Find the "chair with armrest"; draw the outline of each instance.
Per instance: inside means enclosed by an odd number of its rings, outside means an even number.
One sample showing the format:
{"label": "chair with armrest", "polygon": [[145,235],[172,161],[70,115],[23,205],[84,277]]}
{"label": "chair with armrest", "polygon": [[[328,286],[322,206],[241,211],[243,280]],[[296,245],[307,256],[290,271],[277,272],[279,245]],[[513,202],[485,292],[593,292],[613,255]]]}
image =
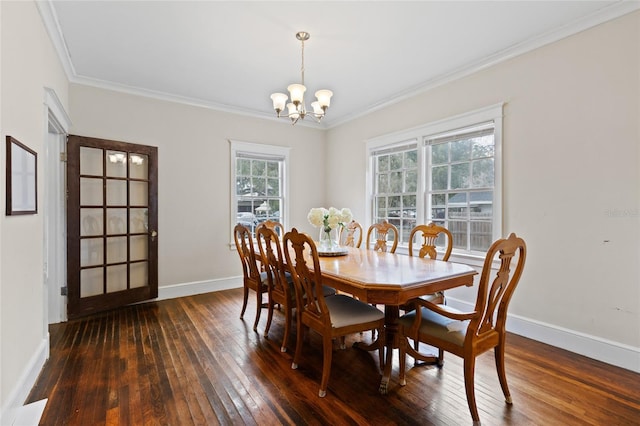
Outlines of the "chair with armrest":
{"label": "chair with armrest", "polygon": [[[470,412],[475,425],[481,425],[476,404],[474,382],[475,360],[477,356],[493,348],[498,377],[507,405],[512,403],[506,379],[504,350],[506,334],[505,325],[508,306],[522,273],[526,257],[526,246],[525,241],[512,233],[508,238],[498,240],[488,249],[479,283],[475,307],[472,312],[465,313],[444,305],[437,305],[425,300],[416,299],[416,310],[402,316],[399,320],[400,384],[405,385],[406,354],[424,361],[432,361],[432,358],[415,350],[409,343],[408,339],[414,339],[439,349],[438,364],[441,368],[443,362],[443,350],[463,358],[466,395]],[[494,259],[501,263],[497,270],[492,269]]]}
{"label": "chair with armrest", "polygon": [[332,360],[333,339],[366,330],[377,329],[380,337],[376,342],[380,346],[379,355],[380,366],[383,366],[382,353],[382,345],[384,345],[384,314],[376,308],[345,295],[339,294],[329,297],[325,297],[322,291],[322,277],[317,249],[313,240],[309,235],[298,232],[295,228],[285,234],[283,241],[283,251],[294,282],[297,310],[296,314],[297,324],[297,330],[296,349],[291,369],[297,369],[302,353],[304,334],[307,330],[312,329],[322,335],[323,349],[323,366],[319,394],[320,398],[325,396],[329,380]]}
{"label": "chair with armrest", "polygon": [[281,346],[281,352],[286,352],[295,303],[294,290],[290,274],[286,270],[282,253],[280,240],[275,230],[267,226],[259,226],[256,232],[256,236],[260,253],[265,271],[267,273],[268,293],[268,317],[264,335],[267,338],[272,321],[275,304],[281,306],[284,311],[285,321],[285,325],[283,338]]}
{"label": "chair with armrest", "polygon": [[[399,240],[399,233],[397,228],[386,220],[381,221],[383,222],[372,224],[368,229],[366,239],[366,248],[369,249],[371,242],[371,237],[375,236],[375,243],[372,248],[374,250],[379,250],[385,252],[395,253]],[[387,244],[390,232],[392,234],[393,242],[390,249],[388,248]]]}
{"label": "chair with armrest", "polygon": [[253,330],[256,331],[262,309],[269,307],[263,301],[262,295],[268,292],[267,277],[266,272],[260,272],[253,244],[253,238],[250,230],[243,225],[237,224],[234,229],[234,241],[242,264],[243,274],[243,304],[240,316],[242,320],[247,306],[249,290],[256,291],[257,310]]}
{"label": "chair with armrest", "polygon": [[363,237],[363,230],[361,224],[354,220],[353,220],[345,226],[340,228],[340,236],[339,240],[341,245],[351,247],[359,248],[361,245]]}

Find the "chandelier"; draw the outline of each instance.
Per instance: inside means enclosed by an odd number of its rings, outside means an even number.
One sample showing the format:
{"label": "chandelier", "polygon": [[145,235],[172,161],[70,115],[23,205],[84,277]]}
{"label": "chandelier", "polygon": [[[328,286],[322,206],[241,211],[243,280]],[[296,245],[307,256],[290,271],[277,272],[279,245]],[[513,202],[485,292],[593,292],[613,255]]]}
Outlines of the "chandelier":
{"label": "chandelier", "polygon": [[[307,115],[311,115],[319,122],[324,116],[328,107],[330,106],[330,102],[333,92],[325,89],[316,91],[315,94],[317,100],[311,103],[312,111],[307,112],[304,101],[304,95],[306,88],[304,85],[304,44],[310,37],[309,33],[303,31],[296,33],[296,38],[301,41],[302,47],[301,84],[292,84],[287,87],[291,98],[291,102],[287,103],[288,97],[285,93],[275,93],[271,95],[273,105],[278,117],[287,117],[291,119],[292,125],[295,125],[299,120],[303,120]],[[281,114],[285,107],[286,103],[288,113]]]}

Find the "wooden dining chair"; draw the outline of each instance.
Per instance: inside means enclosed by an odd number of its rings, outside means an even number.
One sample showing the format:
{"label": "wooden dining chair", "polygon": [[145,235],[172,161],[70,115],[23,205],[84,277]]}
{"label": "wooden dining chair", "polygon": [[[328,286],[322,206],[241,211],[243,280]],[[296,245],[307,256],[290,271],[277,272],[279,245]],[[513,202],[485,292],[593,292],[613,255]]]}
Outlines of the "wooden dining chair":
{"label": "wooden dining chair", "polygon": [[[416,256],[421,258],[428,257],[432,259],[437,259],[437,252],[436,245],[439,239],[444,237],[444,241],[445,250],[441,260],[448,261],[452,251],[453,245],[453,238],[451,232],[446,228],[432,222],[428,224],[417,225],[413,228],[410,233],[408,245],[408,252],[409,256]],[[436,304],[445,304],[444,292],[438,292],[420,297]],[[416,237],[421,243],[418,250],[414,247]],[[410,310],[402,307],[401,308],[405,310]]]}
{"label": "wooden dining chair", "polygon": [[256,233],[260,227],[266,227],[274,231],[277,235],[279,239],[282,239],[285,230],[283,225],[280,222],[272,220],[269,219],[257,225],[256,229]]}
{"label": "wooden dining chair", "polygon": [[[475,398],[474,374],[476,357],[493,348],[498,377],[507,405],[513,402],[507,385],[504,356],[506,331],[505,326],[508,306],[523,271],[526,257],[526,246],[524,240],[512,233],[508,238],[498,240],[488,249],[479,283],[474,310],[468,313],[462,312],[445,305],[439,305],[423,300],[415,301],[420,308],[402,316],[399,320],[400,382],[402,386],[406,385],[405,372],[407,354],[424,361],[433,361],[433,357],[417,352],[409,343],[409,339],[417,340],[438,349],[437,363],[441,367],[443,363],[443,352],[447,351],[463,358],[466,395],[474,425],[480,425],[480,421]],[[501,266],[496,270],[492,269],[492,265],[495,260]]]}
{"label": "wooden dining chair", "polygon": [[279,237],[275,230],[268,226],[260,226],[256,228],[256,236],[260,253],[264,268],[267,274],[268,292],[268,317],[264,332],[264,336],[268,338],[268,335],[272,321],[276,303],[284,310],[285,322],[284,334],[281,346],[281,352],[286,352],[295,303],[294,290],[290,273],[286,270]]}
{"label": "wooden dining chair", "polygon": [[380,348],[379,353],[380,366],[383,366],[384,324],[384,313],[376,308],[345,295],[339,294],[329,297],[325,297],[320,289],[322,285],[322,277],[317,249],[313,240],[309,235],[298,232],[295,228],[285,234],[283,242],[283,250],[292,275],[295,289],[297,312],[296,311],[297,327],[296,348],[292,364],[292,369],[297,369],[302,353],[304,334],[306,330],[313,329],[322,336],[323,348],[323,363],[322,374],[319,392],[319,397],[325,397],[330,375],[332,359],[333,339],[350,334],[377,328],[380,338],[376,341]]}
{"label": "wooden dining chair", "polygon": [[342,246],[346,246],[351,247],[360,248],[362,242],[363,236],[363,231],[362,227],[360,223],[354,220],[353,220],[345,226],[340,228],[340,235],[339,240]]}
{"label": "wooden dining chair", "polygon": [[265,271],[261,272],[258,266],[256,254],[253,244],[253,238],[250,230],[245,225],[237,224],[234,228],[234,241],[242,264],[243,274],[243,305],[241,311],[240,318],[243,318],[247,306],[249,291],[251,290],[256,293],[256,313],[253,330],[256,331],[262,308],[268,308],[267,304],[263,302],[263,294],[268,293],[267,275]]}
{"label": "wooden dining chair", "polygon": [[[375,237],[375,245],[374,243],[371,249],[386,252],[395,253],[399,240],[399,233],[397,228],[386,220],[381,221],[383,222],[372,224],[368,229],[366,237],[366,248],[369,249],[372,242],[371,237]],[[389,232],[392,236],[393,240],[390,250],[387,244],[389,237]]]}

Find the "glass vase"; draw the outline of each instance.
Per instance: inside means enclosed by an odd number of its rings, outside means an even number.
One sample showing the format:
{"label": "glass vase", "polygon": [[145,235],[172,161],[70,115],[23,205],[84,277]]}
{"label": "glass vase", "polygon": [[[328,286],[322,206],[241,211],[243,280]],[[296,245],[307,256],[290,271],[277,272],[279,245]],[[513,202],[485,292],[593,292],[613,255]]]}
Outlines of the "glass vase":
{"label": "glass vase", "polygon": [[320,227],[320,232],[318,242],[318,250],[322,252],[329,252],[337,250],[339,248],[338,237],[338,228],[331,229],[331,228]]}

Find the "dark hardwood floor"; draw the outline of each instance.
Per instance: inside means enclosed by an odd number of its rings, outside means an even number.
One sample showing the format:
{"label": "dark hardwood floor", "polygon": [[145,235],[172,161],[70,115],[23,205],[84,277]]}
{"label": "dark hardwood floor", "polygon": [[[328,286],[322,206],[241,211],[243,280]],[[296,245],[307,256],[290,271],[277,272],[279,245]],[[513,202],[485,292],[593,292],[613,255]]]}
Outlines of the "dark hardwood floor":
{"label": "dark hardwood floor", "polygon": [[[399,387],[397,353],[388,396],[378,394],[379,375],[377,354],[351,348],[340,350],[335,347],[329,389],[326,398],[317,397],[322,364],[320,339],[312,332],[298,371],[290,368],[296,334],[291,338],[287,354],[279,351],[284,322],[283,316],[276,313],[268,340],[261,335],[267,319],[264,311],[257,333],[252,331],[255,302],[249,304],[245,320],[239,320],[242,290],[231,290],[132,306],[77,320],[50,326],[51,354],[26,403],[48,398],[41,425],[157,425],[273,424],[472,425],[465,397],[461,360],[447,353],[443,369],[427,366],[414,367],[407,374],[407,386]],[[640,375],[515,335],[509,334],[506,352],[507,374],[514,402],[512,406],[505,405],[497,378],[492,351],[479,357],[476,369],[476,394],[482,425],[640,425]],[[371,339],[370,334],[352,336],[348,342]]]}

